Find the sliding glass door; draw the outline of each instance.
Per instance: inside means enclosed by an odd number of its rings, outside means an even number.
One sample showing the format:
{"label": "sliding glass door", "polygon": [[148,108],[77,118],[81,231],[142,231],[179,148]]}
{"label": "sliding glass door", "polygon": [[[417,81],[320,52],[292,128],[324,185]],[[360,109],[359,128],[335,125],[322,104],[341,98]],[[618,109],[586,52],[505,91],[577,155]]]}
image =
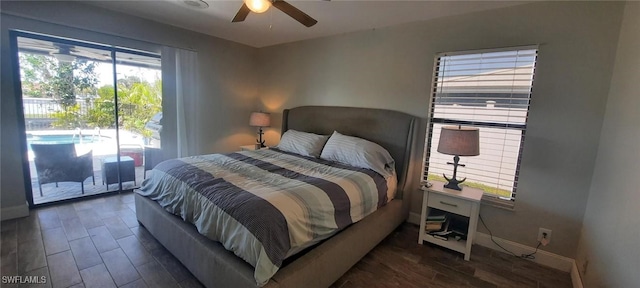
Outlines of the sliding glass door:
{"label": "sliding glass door", "polygon": [[160,64],[160,58],[118,51],[115,53],[117,77],[118,121],[119,126],[121,177],[123,189],[131,189],[137,187],[146,175],[146,170],[150,170],[161,157],[161,145],[160,136],[161,128],[160,121],[162,117],[162,88]]}
{"label": "sliding glass door", "polygon": [[136,188],[144,178],[145,154],[160,147],[159,124],[162,108],[160,57],[154,54],[128,50],[102,44],[89,43],[40,35],[17,32],[12,34],[16,44],[20,76],[20,99],[24,120],[25,154],[29,169],[28,181],[31,185],[31,194],[26,196],[32,206],[85,196]]}

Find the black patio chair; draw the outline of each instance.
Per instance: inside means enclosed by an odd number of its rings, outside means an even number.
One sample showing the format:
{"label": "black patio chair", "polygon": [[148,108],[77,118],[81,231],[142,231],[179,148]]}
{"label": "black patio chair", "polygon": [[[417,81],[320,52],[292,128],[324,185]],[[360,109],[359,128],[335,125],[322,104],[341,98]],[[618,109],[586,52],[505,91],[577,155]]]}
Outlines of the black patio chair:
{"label": "black patio chair", "polygon": [[93,181],[93,185],[95,185],[95,178],[93,170],[93,162],[92,151],[80,156],[76,156],[75,145],[73,143],[63,144],[30,144],[35,155],[35,163],[38,179],[39,188],[41,197],[43,195],[41,185],[49,183],[55,183],[58,188],[58,182],[80,182],[82,194],[84,194],[84,187],[83,183],[86,178],[92,177]]}

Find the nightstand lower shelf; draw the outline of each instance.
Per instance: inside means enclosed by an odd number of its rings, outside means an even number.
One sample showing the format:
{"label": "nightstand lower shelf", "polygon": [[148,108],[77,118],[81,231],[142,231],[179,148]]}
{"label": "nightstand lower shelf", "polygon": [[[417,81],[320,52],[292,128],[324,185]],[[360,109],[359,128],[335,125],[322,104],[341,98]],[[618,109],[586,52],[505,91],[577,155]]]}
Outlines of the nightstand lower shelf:
{"label": "nightstand lower shelf", "polygon": [[453,239],[447,240],[447,241],[436,238],[431,235],[424,233],[421,239],[421,240],[449,249],[459,252],[464,254],[467,253],[467,241],[465,240],[457,240]]}

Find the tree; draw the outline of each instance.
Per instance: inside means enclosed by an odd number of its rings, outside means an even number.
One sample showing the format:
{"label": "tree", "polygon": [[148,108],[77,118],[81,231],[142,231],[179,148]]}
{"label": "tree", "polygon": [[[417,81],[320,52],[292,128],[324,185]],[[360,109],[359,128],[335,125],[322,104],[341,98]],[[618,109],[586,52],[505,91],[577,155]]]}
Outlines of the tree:
{"label": "tree", "polygon": [[53,91],[54,98],[60,103],[66,112],[70,106],[75,106],[76,103],[74,87],[73,66],[69,63],[62,63],[62,62],[57,65],[56,70],[54,76],[49,81]]}
{"label": "tree", "polygon": [[118,90],[118,95],[120,110],[120,124],[126,129],[140,134],[146,137],[150,137],[152,132],[145,128],[146,123],[157,113],[161,111],[162,107],[161,98],[161,81],[159,80],[152,84],[142,81],[132,83],[128,89],[125,85],[119,85]]}
{"label": "tree", "polygon": [[23,95],[38,98],[53,98],[53,90],[49,81],[52,78],[57,66],[53,57],[47,57],[43,55],[19,53],[19,57]]}
{"label": "tree", "polygon": [[96,62],[83,59],[77,59],[71,62],[62,62],[49,55],[44,55],[24,53],[19,53],[22,86],[23,94],[32,97],[56,99],[61,106],[66,110],[76,104],[76,94],[95,94],[94,87],[98,84],[98,79],[95,70],[96,66]]}
{"label": "tree", "polygon": [[[141,80],[137,77],[133,76],[118,80],[118,98],[119,116],[118,123],[121,128],[138,133],[146,137],[150,137],[152,132],[145,128],[146,123],[157,113],[161,112],[162,106],[161,98],[162,86],[160,79],[152,84]],[[115,128],[114,93],[114,88],[110,84],[97,89],[98,96],[94,101],[85,118],[89,127],[111,128]]]}
{"label": "tree", "polygon": [[134,84],[144,82],[140,77],[131,75],[128,75],[123,78],[117,80],[118,86],[119,89],[128,90],[132,88]]}
{"label": "tree", "polygon": [[80,106],[76,102],[76,94],[95,95],[95,87],[98,82],[97,75],[95,71],[96,66],[96,62],[83,59],[77,59],[71,62],[62,62],[49,55],[45,55],[25,53],[19,53],[22,86],[23,94],[32,97],[55,99],[62,107],[62,111],[54,112],[52,116],[56,119],[53,124],[54,127],[71,129],[83,126]]}
{"label": "tree", "polygon": [[115,114],[114,109],[115,105],[114,100],[114,89],[112,85],[108,85],[98,88],[97,90],[98,97],[93,101],[91,108],[87,112],[85,120],[86,124],[90,127],[111,128],[115,128]]}

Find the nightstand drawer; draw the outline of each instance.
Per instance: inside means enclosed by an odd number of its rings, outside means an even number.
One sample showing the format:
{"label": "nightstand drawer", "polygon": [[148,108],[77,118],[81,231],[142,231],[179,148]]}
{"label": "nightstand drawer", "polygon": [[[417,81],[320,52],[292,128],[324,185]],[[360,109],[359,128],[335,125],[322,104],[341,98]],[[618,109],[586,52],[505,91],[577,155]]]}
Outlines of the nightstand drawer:
{"label": "nightstand drawer", "polygon": [[471,202],[461,199],[453,197],[448,197],[440,194],[434,193],[429,193],[428,200],[428,206],[431,207],[461,215],[469,217],[471,214]]}

